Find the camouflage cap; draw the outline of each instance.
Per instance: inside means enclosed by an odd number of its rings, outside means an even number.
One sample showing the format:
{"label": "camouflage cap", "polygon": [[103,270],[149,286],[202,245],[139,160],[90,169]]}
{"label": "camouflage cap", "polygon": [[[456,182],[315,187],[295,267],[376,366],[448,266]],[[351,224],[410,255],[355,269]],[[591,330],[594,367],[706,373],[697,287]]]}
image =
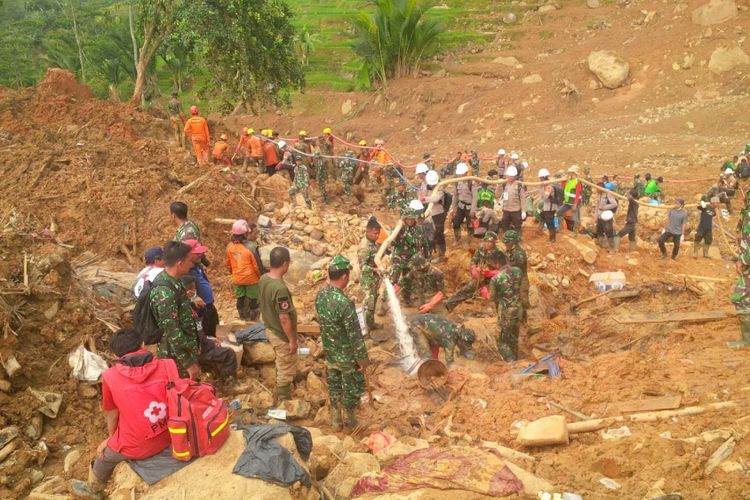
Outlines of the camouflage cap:
{"label": "camouflage cap", "polygon": [[404,208],[402,209],[401,210],[401,219],[405,220],[410,219],[414,219],[414,220],[418,219],[418,214],[416,210],[409,208]]}
{"label": "camouflage cap", "polygon": [[328,268],[334,270],[351,270],[352,268],[349,259],[341,255],[335,255],[329,263]]}
{"label": "camouflage cap", "polygon": [[459,339],[467,343],[471,344],[475,341],[476,337],[475,333],[471,328],[461,327],[458,335]]}
{"label": "camouflage cap", "polygon": [[519,241],[520,236],[518,232],[515,230],[509,229],[511,230],[506,231],[503,237],[503,242],[506,243],[516,242]]}
{"label": "camouflage cap", "polygon": [[485,241],[493,241],[493,242],[497,240],[497,234],[493,231],[487,231],[484,236],[483,239]]}

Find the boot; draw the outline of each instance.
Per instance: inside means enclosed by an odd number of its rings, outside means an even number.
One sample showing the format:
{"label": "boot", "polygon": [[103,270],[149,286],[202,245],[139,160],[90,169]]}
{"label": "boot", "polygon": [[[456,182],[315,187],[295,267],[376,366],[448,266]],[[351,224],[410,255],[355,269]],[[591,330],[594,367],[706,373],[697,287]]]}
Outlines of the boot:
{"label": "boot", "polygon": [[738,317],[740,329],[740,335],[741,339],[739,340],[727,342],[727,346],[731,348],[743,348],[750,347],[750,314],[738,313]]}
{"label": "boot", "polygon": [[89,467],[88,477],[87,481],[73,480],[71,482],[72,493],[74,497],[83,498],[88,498],[100,500],[105,498],[103,493],[106,486],[106,483],[100,481],[93,472],[92,463]]}
{"label": "boot", "polygon": [[620,238],[617,236],[613,236],[613,237],[609,239],[609,244],[610,252],[615,253],[619,252]]}
{"label": "boot", "polygon": [[629,245],[628,250],[630,252],[635,252],[637,249],[636,241],[629,241]]}
{"label": "boot", "polygon": [[281,405],[282,401],[291,400],[292,398],[292,390],[291,385],[278,386],[277,384],[276,389],[276,395],[277,405]]}
{"label": "boot", "polygon": [[601,235],[597,237],[597,245],[601,248],[606,248],[606,242],[607,240],[605,236],[604,236]]}
{"label": "boot", "polygon": [[709,252],[710,244],[704,243],[703,246],[703,257],[706,258],[710,258],[709,256]]}
{"label": "boot", "polygon": [[356,417],[356,408],[350,408],[344,407],[344,427],[348,430],[352,430],[356,428],[358,424],[358,421]]}
{"label": "boot", "polygon": [[334,431],[339,431],[343,428],[342,410],[342,406],[338,403],[333,403],[332,401],[330,409],[331,426]]}
{"label": "boot", "polygon": [[693,244],[692,255],[693,258],[697,258],[698,256],[698,248],[699,244],[697,242]]}
{"label": "boot", "polygon": [[245,297],[237,297],[236,302],[236,308],[238,312],[240,319],[244,319],[243,320],[247,319],[246,316],[246,312]]}
{"label": "boot", "polygon": [[457,247],[461,244],[462,239],[461,230],[460,228],[454,228],[453,232],[454,234],[454,246]]}

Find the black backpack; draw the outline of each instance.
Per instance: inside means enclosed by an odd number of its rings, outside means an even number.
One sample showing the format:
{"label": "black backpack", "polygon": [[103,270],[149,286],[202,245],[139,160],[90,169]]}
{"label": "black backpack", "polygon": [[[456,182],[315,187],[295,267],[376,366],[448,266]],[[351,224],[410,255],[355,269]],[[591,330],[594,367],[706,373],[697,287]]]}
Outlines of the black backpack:
{"label": "black backpack", "polygon": [[552,199],[553,203],[559,206],[564,205],[564,191],[562,187],[558,184],[553,184],[553,188]]}
{"label": "black backpack", "polygon": [[161,273],[152,281],[145,281],[133,311],[133,323],[134,327],[141,335],[144,344],[148,345],[159,344],[162,338],[163,333],[160,328],[151,308],[150,295],[153,289],[160,286],[165,286],[171,288],[176,294],[178,298],[182,297],[181,291],[162,278]]}
{"label": "black backpack", "polygon": [[446,213],[450,210],[452,203],[453,199],[453,195],[450,193],[444,190],[444,194],[442,202],[443,208],[445,213]]}

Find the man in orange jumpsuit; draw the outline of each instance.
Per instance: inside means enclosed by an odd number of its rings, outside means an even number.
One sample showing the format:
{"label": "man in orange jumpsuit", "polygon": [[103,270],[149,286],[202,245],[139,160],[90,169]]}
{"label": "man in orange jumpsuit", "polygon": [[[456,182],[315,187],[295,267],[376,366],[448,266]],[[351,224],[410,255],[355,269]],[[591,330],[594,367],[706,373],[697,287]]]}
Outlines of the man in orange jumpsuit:
{"label": "man in orange jumpsuit", "polygon": [[243,166],[246,166],[247,150],[247,144],[248,136],[247,134],[248,128],[243,128],[237,145],[232,156],[232,161],[236,158],[239,153],[244,160]]}
{"label": "man in orange jumpsuit", "polygon": [[381,165],[371,165],[371,171],[373,172],[375,180],[381,185],[384,181],[383,170],[385,165],[392,160],[389,153],[386,152],[384,148],[385,141],[381,139],[375,139],[375,149],[371,152],[370,161],[377,163]]}
{"label": "man in orange jumpsuit", "polygon": [[210,135],[206,119],[198,115],[198,107],[194,105],[190,107],[191,118],[186,121],[184,131],[185,135],[191,138],[196,160],[199,165],[204,165],[208,163],[208,155]]}
{"label": "man in orange jumpsuit", "polygon": [[248,129],[248,137],[247,148],[251,163],[255,166],[258,173],[263,173],[263,141],[259,135],[255,134],[253,129]]}
{"label": "man in orange jumpsuit", "polygon": [[226,134],[221,134],[220,139],[214,145],[212,152],[213,163],[216,164],[223,162],[228,166],[231,166],[232,164],[231,160],[228,155],[229,145],[227,142],[228,139]]}
{"label": "man in orange jumpsuit", "polygon": [[271,140],[267,140],[263,145],[264,161],[263,161],[265,172],[269,175],[273,175],[276,171],[276,167],[280,160],[279,154],[276,146]]}

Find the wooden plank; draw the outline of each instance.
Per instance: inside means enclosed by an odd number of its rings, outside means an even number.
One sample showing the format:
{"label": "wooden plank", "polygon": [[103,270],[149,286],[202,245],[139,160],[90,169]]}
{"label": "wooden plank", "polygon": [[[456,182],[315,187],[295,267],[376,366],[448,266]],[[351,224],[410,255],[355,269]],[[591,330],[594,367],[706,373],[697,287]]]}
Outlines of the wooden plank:
{"label": "wooden plank", "polygon": [[621,290],[612,292],[608,297],[611,300],[630,298],[636,297],[640,295],[640,290],[636,289],[634,290]]}
{"label": "wooden plank", "polygon": [[737,314],[732,311],[704,311],[702,312],[684,312],[662,313],[631,313],[613,317],[615,321],[621,324],[636,324],[659,323],[672,322],[693,321],[695,322],[729,318]]}
{"label": "wooden plank", "polygon": [[699,281],[708,282],[723,283],[731,281],[725,278],[720,278],[688,274],[676,273],[667,273],[677,277],[693,279]]}
{"label": "wooden plank", "polygon": [[302,334],[309,336],[318,336],[320,333],[320,325],[307,324],[309,325],[297,325],[297,333]]}
{"label": "wooden plank", "polygon": [[627,413],[647,411],[679,409],[681,402],[681,395],[675,396],[667,396],[637,400],[617,402],[607,407],[609,412],[616,413]]}

